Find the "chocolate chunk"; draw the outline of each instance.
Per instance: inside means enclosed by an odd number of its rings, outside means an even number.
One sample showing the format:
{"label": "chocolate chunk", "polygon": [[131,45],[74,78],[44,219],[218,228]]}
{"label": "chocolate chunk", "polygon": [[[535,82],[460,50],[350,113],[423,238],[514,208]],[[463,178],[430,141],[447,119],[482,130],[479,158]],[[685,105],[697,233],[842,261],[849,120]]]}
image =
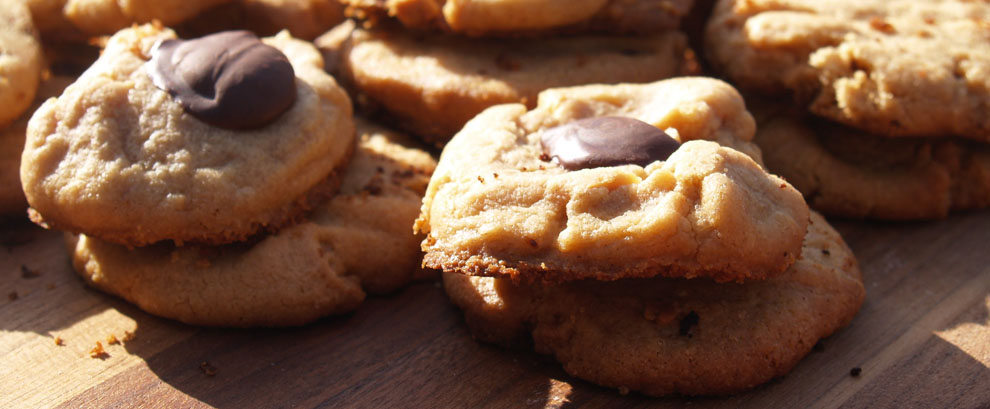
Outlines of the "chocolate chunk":
{"label": "chocolate chunk", "polygon": [[160,41],[152,50],[152,57],[148,64],[148,72],[155,85],[168,93],[191,115],[209,124],[226,129],[255,129],[269,124],[292,106],[296,99],[295,76],[294,71],[286,56],[276,48],[263,44],[254,34],[247,31],[226,31],[187,41],[173,39]]}
{"label": "chocolate chunk", "polygon": [[546,130],[541,137],[541,144],[544,154],[566,169],[571,170],[632,164],[643,166],[658,160],[666,160],[680,145],[677,141],[658,128],[636,119],[624,117],[597,117],[575,121]]}
{"label": "chocolate chunk", "polygon": [[691,336],[691,329],[699,323],[700,319],[699,315],[694,311],[692,310],[682,318],[679,324],[679,334],[682,336]]}

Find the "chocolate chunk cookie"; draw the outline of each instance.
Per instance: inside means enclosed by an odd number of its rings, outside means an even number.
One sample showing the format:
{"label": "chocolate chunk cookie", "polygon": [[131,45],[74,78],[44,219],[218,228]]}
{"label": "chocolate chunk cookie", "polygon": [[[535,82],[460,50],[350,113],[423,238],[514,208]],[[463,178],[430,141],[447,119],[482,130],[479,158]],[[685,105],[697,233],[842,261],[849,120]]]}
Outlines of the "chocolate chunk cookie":
{"label": "chocolate chunk cookie", "polygon": [[385,29],[367,30],[354,27],[353,23],[346,23],[316,41],[342,82],[354,91],[357,104],[369,111],[381,111],[399,126],[433,143],[443,144],[462,128],[467,121],[489,106],[504,103],[523,103],[532,108],[540,91],[548,88],[597,83],[643,83],[694,72],[696,65],[683,34],[674,32],[642,37],[585,36],[530,40],[477,40],[434,35],[416,35],[405,32]]}
{"label": "chocolate chunk cookie", "polygon": [[[139,248],[116,245],[84,235],[68,235],[68,244],[75,268],[91,285],[134,303],[149,313],[197,325],[236,327],[300,325],[326,315],[351,311],[359,306],[366,294],[392,291],[412,280],[433,277],[436,273],[420,269],[419,238],[410,231],[435,162],[430,155],[409,143],[407,138],[370,124],[359,122],[359,139],[355,154],[344,175],[340,193],[317,207],[303,222],[251,242],[212,246],[176,246],[167,242]],[[376,256],[367,257],[372,248]]]}
{"label": "chocolate chunk cookie", "polygon": [[257,232],[276,229],[331,194],[339,183],[339,175],[353,151],[354,128],[349,97],[323,69],[322,57],[311,44],[293,39],[286,33],[260,41],[244,33],[222,33],[225,39],[176,40],[172,31],[152,24],[123,30],[112,37],[99,60],[59,97],[43,104],[30,120],[21,170],[22,184],[36,220],[53,227],[135,247],[164,240],[217,244],[246,239]]}
{"label": "chocolate chunk cookie", "polygon": [[505,279],[444,273],[444,286],[452,301],[462,309],[473,336],[481,340],[506,345],[520,345],[531,341],[538,353],[553,355],[569,374],[604,386],[641,392],[651,396],[729,394],[749,389],[788,372],[822,339],[850,322],[863,301],[865,292],[855,257],[836,232],[817,214],[813,212],[799,259],[784,273],[766,280],[720,284],[704,279],[673,279],[669,278],[625,279],[609,282],[586,280],[551,286],[536,283],[523,285]]}
{"label": "chocolate chunk cookie", "polygon": [[[769,174],[747,152],[759,159],[758,150],[751,142],[755,125],[739,94],[728,84],[709,78],[679,78],[647,84],[597,85],[547,90],[540,94],[537,107],[529,112],[521,103],[493,106],[470,121],[445,148],[426,194],[416,229],[428,235],[423,243],[424,265],[450,272],[511,277],[518,280],[563,281],[586,278],[609,280],[631,277],[709,277],[721,282],[763,279],[781,273],[797,259],[808,221],[808,208],[800,194],[784,180]],[[554,145],[552,133],[583,132],[573,128],[589,118],[624,117],[617,133],[597,124],[607,135],[578,135],[586,144]],[[569,152],[589,150],[590,156],[611,156],[613,161],[570,167],[561,158]],[[644,126],[656,128],[655,142],[625,144],[622,138],[640,135]],[[613,138],[631,149],[618,152],[602,151],[594,138]],[[674,138],[680,145],[667,157],[671,147],[664,137]],[[641,161],[638,150],[648,151],[650,156]],[[638,126],[628,126],[629,121],[643,122]]]}
{"label": "chocolate chunk cookie", "polygon": [[736,84],[768,93],[791,92],[815,114],[879,136],[920,136],[938,138],[957,136],[990,143],[990,116],[986,115],[990,100],[990,10],[990,3],[959,0],[924,1],[902,0],[845,0],[824,2],[797,0],[723,0],[718,3],[708,27],[706,52],[715,66]]}

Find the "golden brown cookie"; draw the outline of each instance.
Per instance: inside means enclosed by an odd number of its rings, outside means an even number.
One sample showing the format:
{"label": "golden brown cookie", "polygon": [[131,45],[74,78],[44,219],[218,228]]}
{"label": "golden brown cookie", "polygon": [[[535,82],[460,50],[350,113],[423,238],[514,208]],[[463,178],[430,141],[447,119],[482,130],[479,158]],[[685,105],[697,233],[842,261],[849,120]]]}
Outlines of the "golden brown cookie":
{"label": "golden brown cookie", "polygon": [[212,8],[174,27],[181,37],[194,37],[222,30],[245,29],[264,36],[272,35],[282,30],[287,30],[296,38],[311,40],[344,21],[344,6],[335,0],[236,0]]}
{"label": "golden brown cookie", "polygon": [[[244,239],[261,230],[275,230],[334,191],[339,180],[335,173],[345,166],[353,147],[354,133],[350,99],[323,70],[322,57],[312,45],[292,38],[286,33],[259,42],[242,36],[234,49],[191,46],[194,42],[170,42],[169,50],[200,52],[183,61],[198,63],[212,60],[223,74],[215,81],[216,99],[159,87],[149,74],[156,63],[173,59],[152,59],[152,48],[158,41],[175,38],[171,30],[147,24],[123,30],[111,38],[100,59],[59,97],[48,101],[31,118],[21,169],[22,186],[34,212],[33,218],[55,228],[85,234],[116,243],[142,245],[163,240],[182,242],[221,243]],[[278,87],[267,70],[251,64],[258,52],[274,60],[264,67],[280,67]],[[162,70],[181,79],[183,74],[212,72],[208,66],[176,66]],[[231,80],[246,72],[256,82]],[[225,59],[209,60],[203,54],[215,51]],[[273,100],[286,103],[275,108]],[[261,122],[259,112],[269,116]]]}
{"label": "golden brown cookie", "polygon": [[770,117],[759,124],[756,141],[762,149],[767,168],[782,176],[803,193],[810,206],[827,214],[846,217],[894,220],[909,220],[943,218],[951,211],[990,207],[990,145],[956,138],[886,138],[872,135],[824,120],[809,118],[784,112]]}
{"label": "golden brown cookie", "polygon": [[443,144],[462,128],[467,121],[489,106],[504,103],[522,103],[532,108],[540,91],[548,88],[597,83],[639,83],[653,81],[694,72],[695,62],[682,33],[674,32],[641,37],[588,36],[521,40],[478,40],[436,35],[421,35],[390,29],[364,30],[349,22],[318,38],[315,43],[327,54],[328,65],[354,93],[357,104],[368,111],[380,111],[398,125],[432,143]]}
{"label": "golden brown cookie", "polygon": [[198,0],[194,1],[180,0],[66,0],[63,9],[66,18],[75,26],[84,33],[91,36],[111,34],[130,25],[158,21],[167,26],[172,26],[192,17],[205,10],[233,0]]}
{"label": "golden brown cookie", "polygon": [[941,137],[957,136],[990,143],[990,74],[990,3],[983,1],[951,0],[926,1],[904,0],[843,0],[833,1],[783,0],[721,0],[716,7],[708,27],[706,52],[714,66],[740,87],[755,89],[765,93],[791,92],[815,114],[878,135],[886,136]]}
{"label": "golden brown cookie", "polygon": [[370,26],[388,18],[394,18],[408,28],[444,31],[473,36],[498,36],[543,35],[562,32],[655,33],[676,28],[681,18],[690,10],[693,0],[483,0],[342,0],[348,7],[348,14],[363,20]]}
{"label": "golden brown cookie", "polygon": [[55,76],[42,81],[36,94],[34,104],[17,121],[0,131],[0,221],[6,217],[22,219],[26,218],[28,205],[20,184],[20,164],[25,138],[27,124],[33,110],[48,98],[61,94],[65,87],[74,82],[74,77]]}
{"label": "golden brown cookie", "polygon": [[650,396],[731,394],[748,389],[788,373],[817,342],[850,322],[863,301],[865,291],[855,257],[836,232],[817,214],[813,212],[800,257],[785,273],[763,281],[719,284],[707,279],[626,279],[610,282],[587,280],[557,285],[518,285],[507,279],[444,273],[444,286],[452,301],[462,309],[473,336],[481,340],[506,345],[519,345],[531,341],[537,352],[554,356],[569,374],[604,386],[641,392]]}
{"label": "golden brown cookie", "polygon": [[408,143],[404,137],[369,124],[359,122],[359,142],[353,159],[346,172],[340,194],[322,204],[303,222],[252,242],[213,246],[175,246],[169,242],[138,248],[116,245],[85,236],[66,235],[75,268],[91,285],[134,303],[149,313],[197,325],[236,327],[300,325],[326,315],[346,312],[357,308],[365,297],[365,292],[378,293],[393,291],[412,280],[433,277],[436,273],[420,269],[419,237],[414,236],[410,227],[418,212],[421,197],[435,163],[430,155]]}
{"label": "golden brown cookie", "polygon": [[[631,277],[709,277],[721,282],[766,278],[783,272],[797,258],[808,220],[808,208],[800,194],[782,179],[766,173],[759,163],[742,152],[751,152],[758,158],[758,149],[750,142],[755,125],[740,96],[729,84],[709,78],[679,78],[647,84],[597,85],[547,90],[540,94],[538,106],[529,112],[521,103],[494,106],[471,120],[445,148],[426,194],[416,229],[426,234],[424,266],[468,274],[507,276],[524,280],[562,281],[586,278],[609,280]],[[562,144],[560,156],[547,149],[546,136],[591,119],[607,117],[640,124],[635,127],[646,134],[664,131],[681,145],[659,157],[627,162],[626,157],[652,148],[620,150],[619,162],[572,170],[562,161],[567,152],[581,151],[580,145]],[[639,140],[635,135],[629,139],[610,139],[605,150]],[[616,132],[606,131],[602,135],[626,135],[621,127]]]}
{"label": "golden brown cookie", "polygon": [[0,0],[0,129],[6,127],[15,121],[29,106],[33,100],[41,77],[43,66],[41,47],[29,10],[21,0]]}

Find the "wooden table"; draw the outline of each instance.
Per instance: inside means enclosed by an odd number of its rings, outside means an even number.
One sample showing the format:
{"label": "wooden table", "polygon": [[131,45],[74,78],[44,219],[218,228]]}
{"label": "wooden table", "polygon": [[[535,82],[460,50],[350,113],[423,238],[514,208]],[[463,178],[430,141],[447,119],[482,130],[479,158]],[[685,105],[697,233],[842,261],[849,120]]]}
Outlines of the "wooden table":
{"label": "wooden table", "polygon": [[[419,283],[389,297],[370,298],[355,314],[328,318],[301,328],[250,330],[196,328],[151,316],[122,301],[89,289],[72,273],[58,233],[44,231],[25,223],[0,227],[0,296],[0,407],[128,407],[143,406],[194,407],[513,407],[826,407],[990,407],[990,212],[960,214],[939,222],[900,224],[835,222],[860,259],[868,297],[853,324],[822,342],[823,349],[811,353],[791,374],[747,393],[731,397],[650,399],[634,393],[626,396],[567,376],[553,360],[527,351],[508,351],[471,340],[458,310],[450,305],[437,282]],[[107,354],[94,359],[89,355],[98,340]],[[133,340],[108,345],[108,335],[122,340],[129,331]],[[849,373],[853,367],[862,368],[858,377]]]}

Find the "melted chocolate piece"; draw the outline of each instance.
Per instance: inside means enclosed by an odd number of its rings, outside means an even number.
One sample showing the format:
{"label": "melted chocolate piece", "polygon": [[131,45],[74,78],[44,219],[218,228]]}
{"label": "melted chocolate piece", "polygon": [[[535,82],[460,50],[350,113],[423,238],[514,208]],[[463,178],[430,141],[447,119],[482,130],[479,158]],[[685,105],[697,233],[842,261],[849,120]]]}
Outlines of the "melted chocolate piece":
{"label": "melted chocolate piece", "polygon": [[541,137],[541,144],[544,154],[566,169],[571,170],[632,164],[643,166],[658,160],[666,160],[680,145],[677,141],[658,128],[636,119],[624,117],[597,117],[575,121],[546,130]]}
{"label": "melted chocolate piece", "polygon": [[293,105],[296,97],[295,76],[294,71],[286,56],[276,48],[263,44],[254,34],[247,31],[226,31],[187,41],[173,39],[160,41],[152,50],[152,57],[148,64],[148,72],[154,84],[171,95],[189,114],[209,124],[226,129],[250,129],[262,127],[272,122]]}

